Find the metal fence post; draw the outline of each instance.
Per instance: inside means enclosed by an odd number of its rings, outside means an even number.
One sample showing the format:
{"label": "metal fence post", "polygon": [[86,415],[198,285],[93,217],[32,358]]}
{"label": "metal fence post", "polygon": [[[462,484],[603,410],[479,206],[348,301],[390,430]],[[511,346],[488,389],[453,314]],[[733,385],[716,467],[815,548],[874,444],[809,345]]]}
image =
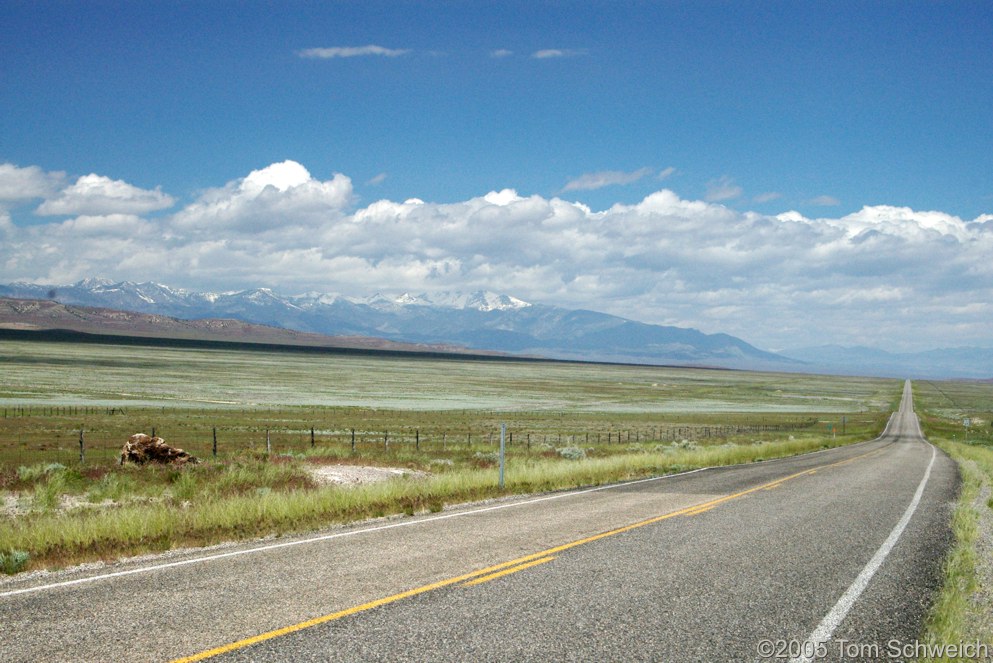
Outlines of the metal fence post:
{"label": "metal fence post", "polygon": [[500,438],[499,467],[499,488],[503,491],[505,484],[504,480],[505,462],[505,449],[506,425],[504,422],[501,426]]}

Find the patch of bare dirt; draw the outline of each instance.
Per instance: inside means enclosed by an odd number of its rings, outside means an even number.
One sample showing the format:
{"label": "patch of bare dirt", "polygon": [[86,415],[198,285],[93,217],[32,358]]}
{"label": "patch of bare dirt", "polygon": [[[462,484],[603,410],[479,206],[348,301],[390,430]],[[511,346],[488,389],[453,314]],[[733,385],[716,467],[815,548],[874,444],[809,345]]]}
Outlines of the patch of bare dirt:
{"label": "patch of bare dirt", "polygon": [[350,465],[326,465],[307,468],[316,483],[323,485],[358,485],[378,482],[405,477],[418,478],[427,477],[426,473],[405,468],[392,468]]}
{"label": "patch of bare dirt", "polygon": [[20,515],[22,511],[17,493],[1,495],[0,498],[0,512],[3,516],[12,517]]}

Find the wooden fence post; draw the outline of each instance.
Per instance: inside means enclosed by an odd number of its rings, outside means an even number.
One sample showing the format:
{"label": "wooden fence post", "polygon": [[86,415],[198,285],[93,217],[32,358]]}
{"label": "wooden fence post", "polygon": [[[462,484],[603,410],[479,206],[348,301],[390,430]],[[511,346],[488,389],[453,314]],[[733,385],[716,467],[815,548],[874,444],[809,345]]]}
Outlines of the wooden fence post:
{"label": "wooden fence post", "polygon": [[217,458],[217,432],[216,425],[213,429],[213,443],[212,448],[213,458]]}
{"label": "wooden fence post", "polygon": [[80,464],[83,464],[85,459],[84,456],[84,431],[82,426],[80,430],[79,441],[79,452]]}

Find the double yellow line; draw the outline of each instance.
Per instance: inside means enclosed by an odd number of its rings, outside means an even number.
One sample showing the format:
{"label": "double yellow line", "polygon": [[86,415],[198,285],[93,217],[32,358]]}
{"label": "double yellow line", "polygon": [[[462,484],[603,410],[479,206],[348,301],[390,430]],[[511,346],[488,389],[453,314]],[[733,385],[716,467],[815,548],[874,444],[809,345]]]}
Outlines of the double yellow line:
{"label": "double yellow line", "polygon": [[558,553],[589,543],[610,537],[679,516],[695,516],[706,512],[724,503],[764,490],[774,489],[786,482],[815,473],[819,470],[843,465],[882,452],[875,450],[854,457],[799,472],[755,487],[624,526],[465,574],[449,578],[312,619],[254,636],[183,658],[176,659],[171,663],[190,663],[203,660],[306,629],[439,589],[463,583],[466,587],[477,585],[530,568],[553,561]]}

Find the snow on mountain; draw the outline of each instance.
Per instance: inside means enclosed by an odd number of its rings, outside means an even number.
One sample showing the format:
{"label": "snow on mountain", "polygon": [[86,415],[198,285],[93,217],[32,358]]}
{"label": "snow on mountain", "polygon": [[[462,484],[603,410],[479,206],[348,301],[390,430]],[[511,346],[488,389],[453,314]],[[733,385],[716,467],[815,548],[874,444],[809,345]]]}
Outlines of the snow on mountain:
{"label": "snow on mountain", "polygon": [[457,309],[471,309],[481,311],[512,310],[529,307],[531,304],[513,296],[486,291],[478,291],[467,293],[459,291],[445,291],[431,294],[423,293],[416,295],[405,293],[392,299],[393,303],[403,306],[428,306]]}
{"label": "snow on mountain", "polygon": [[409,293],[404,293],[395,299],[395,303],[405,306],[428,305],[431,303],[422,296],[416,296]]}
{"label": "snow on mountain", "polygon": [[759,350],[739,339],[721,334],[705,334],[696,330],[650,325],[591,311],[572,311],[552,306],[533,304],[512,296],[488,291],[390,294],[381,293],[362,299],[315,292],[285,297],[268,288],[220,293],[190,292],[151,282],[140,283],[87,280],[64,286],[17,284],[0,287],[0,296],[55,300],[61,303],[111,308],[190,319],[227,318],[319,334],[372,336],[398,342],[455,345],[470,349],[489,350],[583,360],[718,365],[722,366],[780,368],[794,361]]}
{"label": "snow on mountain", "polygon": [[281,306],[309,310],[344,302],[368,306],[383,310],[397,310],[407,307],[429,307],[484,311],[503,311],[523,309],[533,305],[510,295],[481,290],[472,292],[450,291],[417,294],[405,293],[394,295],[379,293],[364,298],[346,297],[336,293],[308,292],[298,295],[284,296],[264,287],[241,291],[213,292],[198,292],[175,288],[151,281],[137,283],[129,281],[116,282],[100,278],[87,278],[72,284],[54,286],[19,282],[0,287],[0,294],[15,297],[43,299],[55,299],[64,303],[84,305],[109,305],[142,310],[158,306],[185,308],[218,305],[226,306],[249,303],[261,306]]}
{"label": "snow on mountain", "polygon": [[393,310],[401,307],[420,306],[465,310],[469,309],[481,311],[513,310],[529,307],[531,304],[513,296],[486,291],[478,291],[467,293],[459,291],[446,291],[432,294],[424,293],[418,294],[404,293],[396,296],[379,293],[364,299],[354,299],[353,302],[360,303],[385,310]]}
{"label": "snow on mountain", "polygon": [[114,285],[114,282],[110,280],[102,278],[86,278],[76,283],[73,287],[84,289],[96,289],[104,287],[110,287]]}

